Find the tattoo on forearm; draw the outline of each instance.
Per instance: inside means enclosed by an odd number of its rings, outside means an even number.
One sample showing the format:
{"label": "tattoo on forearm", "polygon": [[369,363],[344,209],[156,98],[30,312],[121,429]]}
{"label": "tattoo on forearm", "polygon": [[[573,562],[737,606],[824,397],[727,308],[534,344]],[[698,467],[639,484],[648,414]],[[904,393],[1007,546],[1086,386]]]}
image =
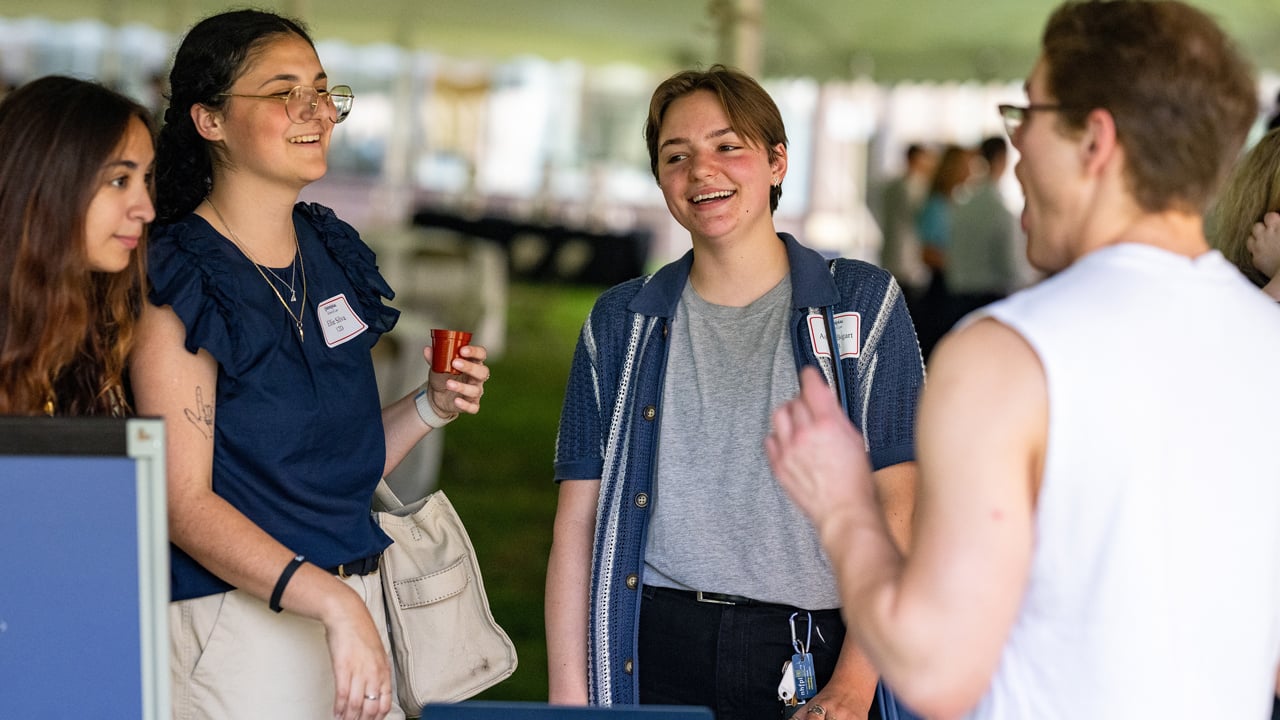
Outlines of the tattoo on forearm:
{"label": "tattoo on forearm", "polygon": [[204,403],[202,387],[197,386],[195,392],[195,409],[184,408],[184,413],[187,418],[206,439],[211,439],[213,435],[214,415],[214,405]]}

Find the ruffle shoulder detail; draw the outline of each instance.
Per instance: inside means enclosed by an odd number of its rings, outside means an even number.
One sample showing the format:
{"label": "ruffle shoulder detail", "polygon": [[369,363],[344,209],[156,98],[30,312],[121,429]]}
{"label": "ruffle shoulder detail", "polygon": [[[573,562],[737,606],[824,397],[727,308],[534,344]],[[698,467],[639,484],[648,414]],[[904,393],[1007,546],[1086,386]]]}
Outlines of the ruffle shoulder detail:
{"label": "ruffle shoulder detail", "polygon": [[314,228],[329,253],[342,268],[356,295],[356,299],[366,315],[364,319],[371,331],[381,335],[393,329],[400,315],[400,311],[386,305],[383,301],[393,299],[395,294],[377,268],[376,256],[351,225],[338,218],[330,208],[314,203],[298,203],[295,207],[295,212],[301,214]]}
{"label": "ruffle shoulder detail", "polygon": [[173,224],[154,229],[148,242],[147,274],[150,282],[149,299],[156,306],[171,306],[186,328],[185,348],[193,354],[203,347],[224,364],[237,355],[241,344],[232,330],[235,314],[236,281],[232,275],[221,239],[197,216],[193,215]]}

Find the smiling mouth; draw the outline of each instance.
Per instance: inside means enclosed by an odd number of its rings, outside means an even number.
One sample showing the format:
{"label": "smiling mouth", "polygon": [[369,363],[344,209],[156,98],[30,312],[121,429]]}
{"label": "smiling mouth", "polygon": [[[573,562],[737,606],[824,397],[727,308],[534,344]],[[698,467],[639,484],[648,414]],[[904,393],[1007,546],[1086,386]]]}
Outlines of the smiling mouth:
{"label": "smiling mouth", "polygon": [[726,190],[718,191],[696,195],[690,201],[695,204],[700,204],[704,202],[730,197],[735,194],[734,191]]}
{"label": "smiling mouth", "polygon": [[319,134],[314,135],[297,136],[295,137],[289,138],[289,142],[293,144],[304,144],[317,142],[321,139]]}

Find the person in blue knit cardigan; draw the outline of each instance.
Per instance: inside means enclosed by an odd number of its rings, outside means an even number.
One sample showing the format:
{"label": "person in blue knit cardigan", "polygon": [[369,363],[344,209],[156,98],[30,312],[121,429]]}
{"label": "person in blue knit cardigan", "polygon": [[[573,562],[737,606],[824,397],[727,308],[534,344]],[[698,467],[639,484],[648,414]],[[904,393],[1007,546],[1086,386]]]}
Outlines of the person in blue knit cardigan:
{"label": "person in blue knit cardigan", "polygon": [[[887,519],[905,544],[915,484],[914,415],[923,373],[919,347],[901,291],[889,273],[862,261],[826,259],[775,228],[773,217],[788,169],[787,136],[776,104],[756,81],[735,69],[715,67],[673,75],[655,89],[645,130],[652,169],[671,214],[690,234],[692,251],[651,275],[623,283],[602,294],[584,324],[572,364],[554,459],[559,501],[548,571],[546,612],[550,702],[567,704],[664,704],[711,706],[719,720],[797,715],[812,720],[867,717],[876,695],[877,673],[845,635],[834,578],[812,526],[778,486],[762,449],[772,409],[797,394],[801,366],[818,366],[843,397],[851,420],[866,432]],[[804,691],[807,678],[786,667],[793,655],[813,656],[815,696]],[[833,351],[829,328],[838,336]]]}

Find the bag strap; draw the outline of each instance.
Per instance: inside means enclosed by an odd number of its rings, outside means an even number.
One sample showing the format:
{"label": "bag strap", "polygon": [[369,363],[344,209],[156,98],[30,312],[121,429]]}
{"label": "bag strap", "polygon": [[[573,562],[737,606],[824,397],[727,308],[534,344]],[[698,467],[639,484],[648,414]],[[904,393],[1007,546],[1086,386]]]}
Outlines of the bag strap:
{"label": "bag strap", "polygon": [[839,398],[843,412],[847,417],[849,413],[848,401],[845,391],[846,385],[837,337],[833,306],[825,306],[824,311],[824,318],[827,329],[827,334],[832,355],[833,374],[833,384],[835,392]]}
{"label": "bag strap", "polygon": [[[829,348],[832,353],[832,377],[834,389],[840,401],[844,415],[849,416],[849,410],[848,399],[845,391],[847,386],[840,354],[834,316],[834,305],[830,305],[823,308],[824,318],[827,330]],[[833,276],[836,270],[836,260],[830,260],[830,268]]]}

